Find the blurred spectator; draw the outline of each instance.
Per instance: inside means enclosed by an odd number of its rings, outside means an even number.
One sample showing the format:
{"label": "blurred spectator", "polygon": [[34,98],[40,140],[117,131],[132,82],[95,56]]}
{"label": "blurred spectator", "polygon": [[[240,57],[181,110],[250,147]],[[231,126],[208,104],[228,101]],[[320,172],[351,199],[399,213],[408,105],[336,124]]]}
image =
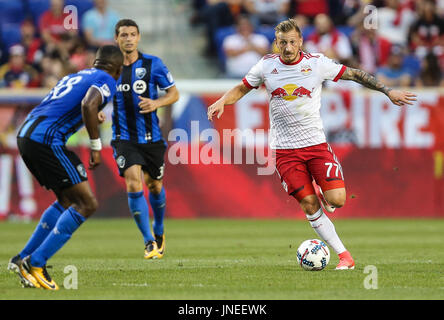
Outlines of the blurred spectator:
{"label": "blurred spectator", "polygon": [[285,20],[289,12],[290,2],[289,0],[245,0],[245,7],[253,23],[256,27],[263,25],[275,26],[281,21]]}
{"label": "blurred spectator", "polygon": [[433,53],[429,52],[422,61],[421,65],[421,69],[419,77],[416,82],[416,85],[420,87],[427,86],[444,86],[444,81],[437,57]]}
{"label": "blurred spectator", "polygon": [[77,39],[70,58],[70,62],[75,70],[75,71],[79,71],[83,69],[90,68],[92,67],[95,59],[95,49],[88,48],[85,40],[78,37]]}
{"label": "blurred spectator", "polygon": [[403,48],[395,45],[392,48],[389,56],[387,66],[382,67],[378,70],[376,75],[377,79],[381,81],[385,85],[391,87],[401,87],[410,86],[412,83],[412,78],[408,68],[404,64],[404,55]]}
{"label": "blurred spectator", "polygon": [[302,33],[304,32],[304,30],[310,23],[309,19],[306,16],[298,14],[293,17],[293,18],[296,22],[298,26]]}
{"label": "blurred spectator", "polygon": [[35,87],[39,86],[39,81],[37,72],[29,65],[26,62],[25,50],[23,46],[19,44],[17,44],[10,47],[9,52],[9,61],[5,64],[0,67],[0,87],[16,88]]}
{"label": "blurred spectator", "polygon": [[65,69],[63,62],[59,55],[57,51],[53,51],[53,52],[44,56],[41,63],[42,73],[42,79],[41,86],[48,88],[53,88],[61,78],[62,78],[68,73]]}
{"label": "blurred spectator", "polygon": [[228,77],[237,77],[241,78],[247,74],[251,67],[257,63],[269,50],[270,44],[267,38],[263,35],[254,33],[254,29],[250,20],[245,16],[240,16],[237,21],[236,28],[236,33],[225,38],[223,42],[223,48],[227,58],[226,63],[226,72]]}
{"label": "blurred spectator", "polygon": [[244,11],[243,4],[243,0],[207,0],[205,4],[200,3],[198,6],[199,10],[192,19],[193,24],[201,23],[205,24],[207,36],[207,47],[205,50],[204,54],[208,56],[216,56],[217,48],[214,38],[215,33],[218,28],[232,26],[237,16]]}
{"label": "blurred spectator", "polygon": [[384,38],[379,37],[375,29],[364,28],[363,24],[359,23],[351,36],[351,43],[356,53],[354,56],[357,57],[360,65],[359,68],[367,72],[374,74],[380,65],[385,65],[390,54],[391,47],[391,43]]}
{"label": "blurred spectator", "polygon": [[436,6],[434,0],[425,0],[418,3],[419,15],[417,20],[411,28],[410,35],[410,47],[420,59],[424,58],[430,51],[439,56],[443,54],[443,48],[444,40],[443,42],[444,28],[444,19],[440,17],[436,14]]}
{"label": "blurred spectator", "polygon": [[436,0],[436,6],[437,10],[436,12],[439,16],[444,17],[444,0]]}
{"label": "blurred spectator", "polygon": [[403,3],[399,0],[385,0],[386,7],[379,8],[377,13],[378,15],[378,35],[385,38],[393,44],[405,46],[407,42],[409,30],[416,17],[408,2]]}
{"label": "blurred spectator", "polygon": [[36,29],[32,19],[24,21],[21,26],[21,39],[22,39],[21,43],[25,49],[26,59],[26,63],[31,65],[35,68],[40,69],[39,65],[43,57],[43,44],[40,38],[36,36]]}
{"label": "blurred spectator", "polygon": [[50,0],[50,9],[42,14],[39,24],[40,32],[43,41],[47,47],[48,52],[57,48],[63,34],[69,33],[76,34],[78,33],[78,30],[66,29],[64,23],[66,18],[69,14],[63,12],[64,6],[64,0]]}
{"label": "blurred spectator", "polygon": [[7,55],[6,57],[4,45],[2,41],[2,37],[0,35],[0,65],[4,64],[7,60]]}
{"label": "blurred spectator", "polygon": [[97,48],[104,45],[110,44],[114,44],[114,30],[115,26],[120,19],[118,14],[113,10],[108,8],[107,0],[94,0],[95,7],[86,12],[82,19],[82,27],[85,38],[89,46]]}
{"label": "blurred spectator", "polygon": [[360,11],[367,5],[372,3],[372,0],[329,0],[329,15],[333,21],[334,25],[346,25],[349,18],[355,15]]}
{"label": "blurred spectator", "polygon": [[311,21],[319,14],[329,14],[329,9],[328,0],[291,0],[290,8],[289,13],[290,16],[297,15],[302,15],[309,18]]}
{"label": "blurred spectator", "polygon": [[314,20],[315,30],[308,38],[305,43],[305,49],[309,52],[313,53],[318,52],[322,53],[331,58],[343,63],[347,64],[352,57],[352,50],[350,42],[347,36],[337,30],[334,26],[330,18],[325,14],[318,14]]}

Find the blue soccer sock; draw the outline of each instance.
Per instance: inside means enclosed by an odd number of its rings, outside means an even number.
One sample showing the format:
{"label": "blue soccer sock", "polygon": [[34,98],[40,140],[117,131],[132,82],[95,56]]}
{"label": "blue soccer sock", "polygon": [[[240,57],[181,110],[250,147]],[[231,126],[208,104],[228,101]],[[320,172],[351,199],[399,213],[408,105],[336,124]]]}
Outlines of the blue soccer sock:
{"label": "blue soccer sock", "polygon": [[61,214],[66,210],[56,201],[46,209],[42,215],[38,224],[30,238],[27,243],[23,249],[19,254],[20,258],[23,259],[27,256],[33,253],[43,242],[54,227],[58,220]]}
{"label": "blue soccer sock", "polygon": [[65,210],[58,220],[53,230],[44,241],[31,255],[30,261],[32,266],[39,267],[46,265],[46,261],[52,257],[59,249],[63,247],[66,242],[70,239],[72,235],[86,219],[72,207],[70,207],[66,210]]}
{"label": "blue soccer sock", "polygon": [[128,204],[131,212],[138,227],[142,234],[144,239],[144,243],[147,243],[149,241],[153,241],[154,239],[150,229],[149,214],[149,210],[147,202],[144,196],[144,191],[138,192],[128,192]]}
{"label": "blue soccer sock", "polygon": [[164,190],[163,186],[161,191],[158,195],[151,193],[149,194],[149,198],[150,204],[153,210],[154,219],[153,226],[153,230],[155,235],[163,235],[164,231],[164,223],[163,225],[165,210],[166,203],[166,199],[165,188]]}

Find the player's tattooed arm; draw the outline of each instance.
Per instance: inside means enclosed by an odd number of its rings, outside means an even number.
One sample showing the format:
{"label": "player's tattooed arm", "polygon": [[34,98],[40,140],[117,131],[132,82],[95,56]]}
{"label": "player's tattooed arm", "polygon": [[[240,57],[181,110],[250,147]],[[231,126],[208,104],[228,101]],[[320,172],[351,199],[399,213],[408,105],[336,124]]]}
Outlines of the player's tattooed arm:
{"label": "player's tattooed arm", "polygon": [[362,70],[346,67],[345,71],[341,78],[341,79],[346,80],[351,80],[356,82],[370,89],[376,90],[382,92],[388,96],[389,92],[393,90],[392,88],[389,88],[379,81],[372,75]]}
{"label": "player's tattooed arm", "polygon": [[402,106],[406,104],[413,105],[412,101],[416,101],[416,95],[412,93],[407,91],[395,90],[386,86],[381,82],[377,80],[374,76],[362,70],[346,67],[345,71],[341,77],[342,80],[351,80],[356,82],[370,89],[382,92],[389,97],[389,98],[395,105]]}

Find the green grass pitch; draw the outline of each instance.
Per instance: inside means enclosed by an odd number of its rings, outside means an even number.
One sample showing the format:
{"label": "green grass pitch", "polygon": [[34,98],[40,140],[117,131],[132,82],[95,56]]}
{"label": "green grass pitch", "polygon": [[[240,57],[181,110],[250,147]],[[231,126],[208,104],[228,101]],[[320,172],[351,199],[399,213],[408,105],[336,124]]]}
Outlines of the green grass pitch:
{"label": "green grass pitch", "polygon": [[[17,276],[6,271],[8,259],[23,247],[36,224],[0,223],[0,299],[183,299],[187,300],[240,299],[292,299],[444,299],[444,219],[387,220],[341,219],[334,220],[336,228],[346,246],[354,256],[356,263],[355,270],[339,271],[333,270],[339,259],[334,253],[326,270],[318,272],[303,271],[296,263],[296,248],[305,239],[318,238],[306,220],[228,220],[212,219],[178,220],[166,220],[166,254],[162,260],[147,261],[143,259],[143,240],[132,219],[96,219],[92,218],[81,227],[67,244],[47,263],[53,267],[48,270],[61,288],[58,292],[21,288]],[[74,275],[70,272],[63,273],[66,266],[73,266],[77,269],[78,289],[64,289],[64,279]],[[365,273],[365,267],[375,265],[377,273]],[[365,282],[376,285],[378,289],[365,289]]]}

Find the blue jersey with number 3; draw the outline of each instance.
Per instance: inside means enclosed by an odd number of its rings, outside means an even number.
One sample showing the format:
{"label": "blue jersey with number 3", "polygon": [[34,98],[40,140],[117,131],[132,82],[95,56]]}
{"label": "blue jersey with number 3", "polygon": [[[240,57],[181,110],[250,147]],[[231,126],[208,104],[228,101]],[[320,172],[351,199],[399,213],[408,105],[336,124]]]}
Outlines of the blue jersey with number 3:
{"label": "blue jersey with number 3", "polygon": [[18,134],[19,137],[26,137],[38,142],[49,145],[64,145],[70,136],[79,130],[83,125],[83,121],[81,111],[81,103],[87,92],[90,87],[96,88],[102,94],[102,104],[99,109],[100,111],[112,98],[116,91],[116,81],[112,76],[103,70],[93,68],[83,70],[76,73],[63,77],[38,106],[33,109],[24,122]]}

